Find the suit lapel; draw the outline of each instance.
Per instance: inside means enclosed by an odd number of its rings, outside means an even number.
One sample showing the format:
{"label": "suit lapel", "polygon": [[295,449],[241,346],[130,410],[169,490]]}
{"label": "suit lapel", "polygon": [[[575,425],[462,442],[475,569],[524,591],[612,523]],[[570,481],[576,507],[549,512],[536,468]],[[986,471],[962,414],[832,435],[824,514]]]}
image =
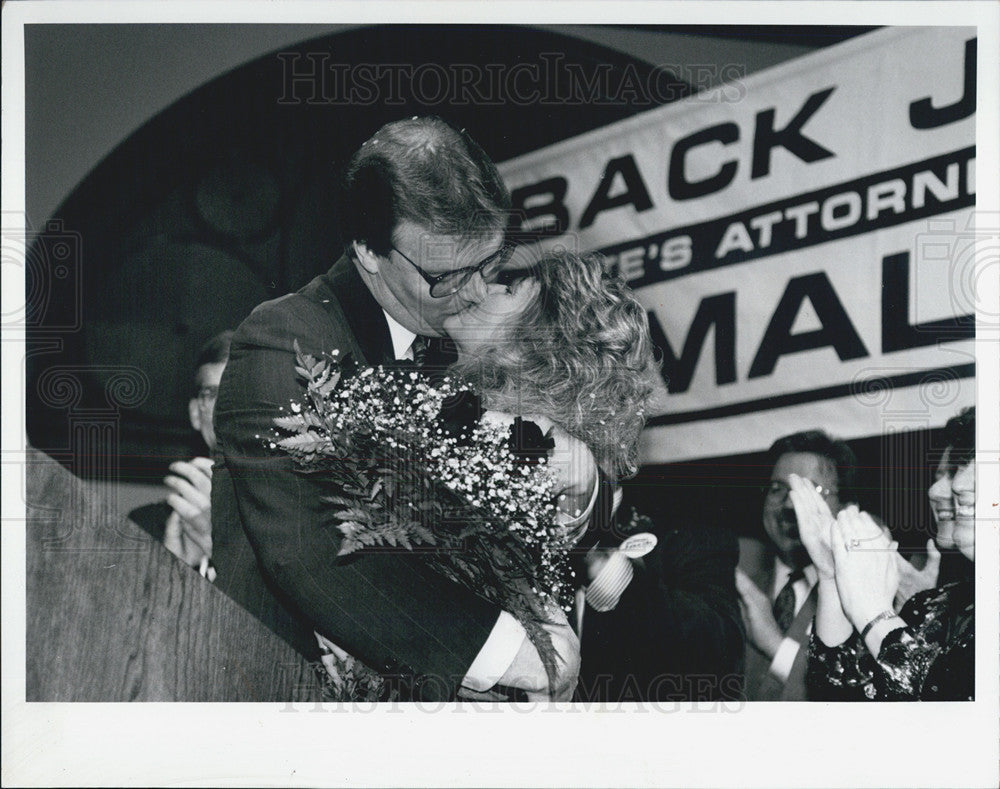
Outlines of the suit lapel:
{"label": "suit lapel", "polygon": [[391,339],[383,311],[361,278],[354,263],[346,255],[341,257],[321,279],[324,299],[335,298],[363,356],[358,362],[364,365],[376,365],[391,361],[394,357]]}

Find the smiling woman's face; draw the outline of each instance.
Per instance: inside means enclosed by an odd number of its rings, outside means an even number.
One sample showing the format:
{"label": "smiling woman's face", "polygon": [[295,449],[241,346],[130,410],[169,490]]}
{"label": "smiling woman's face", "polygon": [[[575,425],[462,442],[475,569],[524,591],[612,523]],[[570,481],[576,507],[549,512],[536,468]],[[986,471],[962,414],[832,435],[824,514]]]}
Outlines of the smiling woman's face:
{"label": "smiling woman's face", "polygon": [[509,288],[498,284],[488,285],[486,297],[483,301],[445,319],[444,324],[445,331],[455,342],[462,355],[478,355],[486,347],[494,347],[503,342],[529,305],[538,297],[540,286],[536,279],[524,278],[514,282]]}
{"label": "smiling woman's face", "polygon": [[974,559],[975,515],[975,460],[956,469],[950,461],[951,449],[945,451],[937,468],[935,481],[927,491],[937,527],[937,543],[942,548],[957,547],[960,552],[970,560]]}

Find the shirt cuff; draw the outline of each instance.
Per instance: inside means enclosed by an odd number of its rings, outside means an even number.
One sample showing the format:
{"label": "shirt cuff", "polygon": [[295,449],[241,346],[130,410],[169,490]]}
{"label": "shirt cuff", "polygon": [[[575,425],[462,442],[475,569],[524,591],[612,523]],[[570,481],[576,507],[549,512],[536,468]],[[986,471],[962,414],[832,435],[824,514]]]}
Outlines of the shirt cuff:
{"label": "shirt cuff", "polygon": [[506,611],[501,611],[489,636],[470,667],[461,685],[478,692],[485,691],[494,686],[507,671],[511,665],[527,635],[519,621]]}
{"label": "shirt cuff", "polygon": [[634,571],[630,561],[626,555],[619,550],[611,555],[598,574],[588,586],[586,592],[587,603],[595,610],[599,612],[610,611],[616,607],[622,594],[633,579]]}
{"label": "shirt cuff", "polygon": [[782,681],[787,681],[789,675],[797,655],[800,648],[800,644],[794,640],[786,637],[782,641],[769,668],[769,672],[774,676]]}

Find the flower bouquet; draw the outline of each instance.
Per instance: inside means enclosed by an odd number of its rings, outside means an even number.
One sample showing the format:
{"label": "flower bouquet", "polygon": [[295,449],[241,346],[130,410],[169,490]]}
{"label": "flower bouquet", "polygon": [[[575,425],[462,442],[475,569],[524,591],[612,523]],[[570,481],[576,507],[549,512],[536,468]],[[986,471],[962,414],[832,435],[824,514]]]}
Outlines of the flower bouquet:
{"label": "flower bouquet", "polygon": [[500,606],[521,621],[553,680],[557,657],[544,626],[554,606],[567,604],[570,593],[568,554],[573,542],[557,521],[557,476],[547,460],[554,441],[530,421],[483,411],[479,397],[467,385],[447,377],[433,384],[412,366],[358,368],[335,352],[318,358],[302,352],[296,341],[296,373],[305,383],[305,396],[273,421],[278,429],[268,444],[291,455],[302,473],[321,476],[332,492],[324,499],[333,509],[334,521],[341,534],[339,555],[378,550],[419,551],[430,566]]}

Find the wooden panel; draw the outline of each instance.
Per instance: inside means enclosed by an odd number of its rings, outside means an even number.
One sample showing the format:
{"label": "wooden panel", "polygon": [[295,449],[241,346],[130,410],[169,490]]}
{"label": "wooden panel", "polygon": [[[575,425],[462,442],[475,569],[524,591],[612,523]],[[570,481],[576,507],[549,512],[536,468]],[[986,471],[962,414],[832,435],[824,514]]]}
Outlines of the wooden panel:
{"label": "wooden panel", "polygon": [[28,701],[297,701],[313,700],[318,692],[311,668],[301,655],[126,519],[108,514],[100,499],[102,490],[82,482],[42,453],[29,451],[27,458],[27,664],[26,697]]}

